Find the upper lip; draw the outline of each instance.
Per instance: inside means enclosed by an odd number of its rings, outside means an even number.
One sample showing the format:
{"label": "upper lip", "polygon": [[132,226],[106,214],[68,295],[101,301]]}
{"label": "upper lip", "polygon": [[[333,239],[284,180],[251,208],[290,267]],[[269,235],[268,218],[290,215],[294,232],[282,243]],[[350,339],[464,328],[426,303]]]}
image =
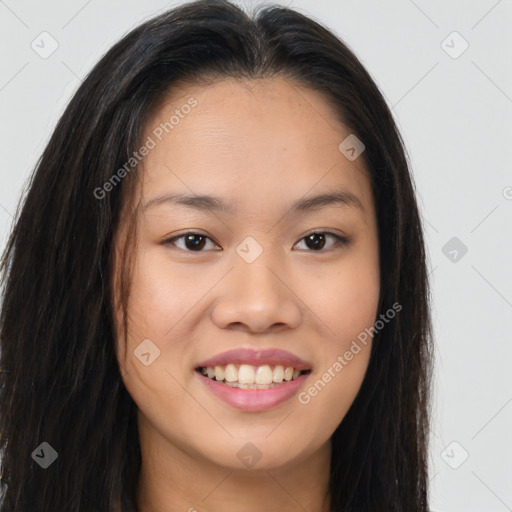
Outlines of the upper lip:
{"label": "upper lip", "polygon": [[238,364],[251,364],[257,366],[261,366],[266,364],[271,365],[281,365],[285,367],[292,367],[298,370],[306,370],[311,369],[311,365],[290,352],[275,348],[257,350],[249,348],[240,348],[227,351],[214,356],[198,364],[195,368],[206,367],[213,367],[219,365],[224,365],[229,363]]}

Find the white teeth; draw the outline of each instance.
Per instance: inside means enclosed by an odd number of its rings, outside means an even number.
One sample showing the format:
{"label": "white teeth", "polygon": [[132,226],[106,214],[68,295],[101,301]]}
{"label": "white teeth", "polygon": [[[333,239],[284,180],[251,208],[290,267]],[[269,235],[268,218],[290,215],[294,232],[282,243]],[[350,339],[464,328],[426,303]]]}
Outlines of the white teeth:
{"label": "white teeth", "polygon": [[213,367],[201,367],[201,373],[207,377],[232,386],[244,389],[265,389],[279,385],[284,381],[290,381],[299,377],[302,371],[289,367],[285,367],[281,365],[272,366],[267,364],[260,366],[255,366],[248,364],[230,364],[224,365],[217,365]]}
{"label": "white teeth", "polygon": [[273,373],[269,365],[266,365],[258,367],[256,374],[255,380],[256,384],[260,384],[269,385],[272,383],[273,377]]}
{"label": "white teeth", "polygon": [[220,366],[215,366],[215,377],[217,381],[220,381],[224,380],[225,376],[225,374],[224,369]]}
{"label": "white teeth", "polygon": [[273,383],[269,385],[255,384],[251,385],[241,384],[237,382],[223,382],[225,385],[242,389],[267,389],[279,386],[281,384]]}
{"label": "white teeth", "polygon": [[276,365],[274,369],[273,376],[273,382],[279,383],[283,381],[284,375],[284,369],[282,365]]}
{"label": "white teeth", "polygon": [[255,373],[252,365],[242,364],[238,371],[238,382],[241,384],[254,384],[255,380]]}
{"label": "white teeth", "polygon": [[238,372],[234,364],[227,364],[225,370],[225,377],[224,377],[227,382],[234,382],[238,380]]}

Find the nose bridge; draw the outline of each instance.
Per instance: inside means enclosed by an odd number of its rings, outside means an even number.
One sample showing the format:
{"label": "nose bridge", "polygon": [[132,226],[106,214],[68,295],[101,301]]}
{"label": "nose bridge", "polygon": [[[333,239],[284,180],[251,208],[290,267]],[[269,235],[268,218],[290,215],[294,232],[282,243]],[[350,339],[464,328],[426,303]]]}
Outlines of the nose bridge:
{"label": "nose bridge", "polygon": [[[280,264],[275,256],[270,249],[264,249],[251,237],[249,237],[236,248],[236,255],[234,258],[234,272],[233,279],[235,280],[233,292],[246,307],[252,308],[256,311],[266,308],[270,310],[277,306],[280,296],[281,291],[274,273],[279,273]],[[273,268],[273,272],[269,269]]]}
{"label": "nose bridge", "polygon": [[240,294],[240,299],[249,298],[253,300],[260,298],[268,304],[272,301],[276,301],[279,297],[280,291],[278,288],[274,273],[278,273],[278,271],[271,272],[268,259],[261,258],[250,264],[243,261],[237,262],[234,270],[237,281],[237,294]]}
{"label": "nose bridge", "polygon": [[[290,327],[295,327],[301,320],[301,308],[298,300],[286,285],[282,283],[288,281],[283,270],[285,262],[270,250],[266,250],[253,239],[247,237],[237,248],[232,260],[233,268],[229,273],[222,287],[213,312],[213,320],[220,327],[226,327],[230,324],[244,324],[247,328],[257,331],[265,330],[276,324],[286,324]],[[282,274],[282,278],[275,277]]]}
{"label": "nose bridge", "polygon": [[[274,290],[279,293],[276,287],[274,272],[279,273],[284,261],[278,254],[277,245],[272,238],[272,236],[256,235],[256,238],[252,236],[247,236],[244,240],[235,247],[235,254],[233,254],[233,263],[235,266],[235,272],[238,276],[242,276],[241,281],[245,282],[247,286],[252,285],[255,290],[263,292],[266,287],[268,292]],[[270,269],[274,269],[272,273]]]}

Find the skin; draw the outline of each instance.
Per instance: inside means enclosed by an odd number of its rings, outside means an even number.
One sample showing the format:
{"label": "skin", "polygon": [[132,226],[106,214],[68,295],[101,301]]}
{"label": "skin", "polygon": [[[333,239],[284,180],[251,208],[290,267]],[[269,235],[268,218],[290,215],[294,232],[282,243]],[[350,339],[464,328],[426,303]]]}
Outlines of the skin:
{"label": "skin", "polygon": [[[379,252],[374,200],[362,157],[350,162],[337,147],[351,132],[337,119],[325,96],[281,78],[246,81],[222,80],[208,86],[177,86],[147,124],[144,140],[161,124],[192,97],[199,103],[144,158],[140,184],[133,205],[141,204],[137,222],[137,245],[128,312],[128,351],[125,347],[118,309],[117,348],[122,378],[137,407],[143,466],[137,492],[139,512],[204,511],[296,511],[327,512],[331,437],[359,392],[368,364],[372,339],[305,405],[295,396],[277,407],[261,412],[245,412],[229,406],[210,392],[193,371],[198,363],[232,348],[280,348],[291,352],[311,364],[312,371],[301,391],[307,390],[343,355],[362,331],[375,323],[379,298]],[[236,213],[204,211],[164,202],[142,209],[149,200],[166,193],[210,194],[221,198],[236,209]],[[290,205],[297,200],[337,188],[356,194],[365,210],[339,203],[292,215]],[[236,253],[236,247],[250,235],[264,250],[250,265]],[[147,367],[132,353],[144,339],[151,339],[161,354]],[[338,247],[334,238],[327,234],[323,248],[307,244],[305,238],[311,231],[349,236],[350,244]],[[183,238],[173,244],[164,242],[189,230],[208,237],[199,252],[187,247]],[[247,442],[254,443],[262,457],[251,469],[244,466],[236,455]],[[115,242],[117,269],[127,226],[121,226]]]}

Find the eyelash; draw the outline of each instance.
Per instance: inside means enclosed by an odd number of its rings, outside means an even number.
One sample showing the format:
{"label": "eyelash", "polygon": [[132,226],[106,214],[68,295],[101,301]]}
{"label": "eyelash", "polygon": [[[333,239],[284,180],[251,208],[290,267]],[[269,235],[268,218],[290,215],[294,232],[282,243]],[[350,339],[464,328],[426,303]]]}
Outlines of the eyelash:
{"label": "eyelash", "polygon": [[[299,242],[303,241],[308,237],[312,235],[316,235],[321,234],[330,236],[335,239],[335,244],[328,249],[323,249],[318,250],[306,249],[306,252],[315,252],[320,253],[325,252],[329,252],[338,248],[344,247],[350,243],[350,239],[346,237],[338,235],[334,233],[330,232],[318,231],[314,231],[309,233],[300,239]],[[210,237],[196,232],[190,231],[163,241],[163,245],[167,245],[171,244],[176,246],[175,241],[186,237],[192,235],[197,235],[212,241]],[[198,253],[205,252],[204,250],[194,251],[187,249],[177,248],[180,250],[191,253]]]}

